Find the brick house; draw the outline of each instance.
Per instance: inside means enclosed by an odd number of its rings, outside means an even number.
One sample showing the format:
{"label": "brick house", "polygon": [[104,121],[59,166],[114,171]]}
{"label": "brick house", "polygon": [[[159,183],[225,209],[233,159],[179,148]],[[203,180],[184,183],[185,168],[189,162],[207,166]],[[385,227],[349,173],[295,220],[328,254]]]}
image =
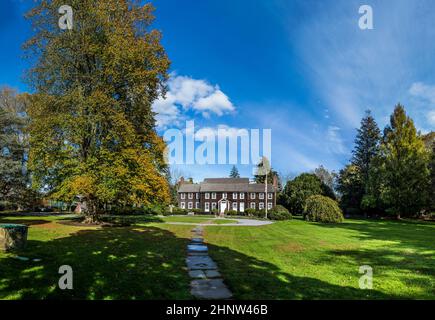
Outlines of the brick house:
{"label": "brick house", "polygon": [[198,209],[206,213],[212,212],[213,209],[217,209],[219,213],[223,213],[228,210],[234,210],[238,212],[243,212],[248,208],[260,210],[265,209],[267,204],[268,210],[276,206],[276,200],[277,184],[275,178],[273,184],[268,184],[267,189],[267,197],[265,193],[265,184],[250,183],[249,178],[208,178],[200,183],[193,183],[185,182],[183,178],[179,181],[178,194],[178,207],[185,209]]}

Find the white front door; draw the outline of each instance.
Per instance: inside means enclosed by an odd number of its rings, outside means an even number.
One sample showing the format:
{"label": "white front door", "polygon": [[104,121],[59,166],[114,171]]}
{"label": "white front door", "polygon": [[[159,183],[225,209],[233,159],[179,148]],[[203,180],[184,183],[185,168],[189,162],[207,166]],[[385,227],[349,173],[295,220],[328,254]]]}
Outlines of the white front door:
{"label": "white front door", "polygon": [[226,205],[227,205],[226,201],[222,201],[220,204],[220,213],[224,213],[226,209]]}
{"label": "white front door", "polygon": [[238,205],[240,206],[239,209],[240,212],[244,212],[244,202],[242,202]]}

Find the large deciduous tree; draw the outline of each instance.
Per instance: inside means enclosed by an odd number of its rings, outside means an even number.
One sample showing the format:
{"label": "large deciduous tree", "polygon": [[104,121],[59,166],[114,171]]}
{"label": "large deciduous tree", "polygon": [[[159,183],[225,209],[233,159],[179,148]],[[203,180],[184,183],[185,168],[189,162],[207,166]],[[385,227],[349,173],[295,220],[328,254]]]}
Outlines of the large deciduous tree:
{"label": "large deciduous tree", "polygon": [[388,212],[395,215],[399,218],[402,216],[410,216],[417,215],[427,206],[429,197],[428,193],[429,187],[429,153],[426,149],[423,141],[421,137],[417,132],[412,119],[407,116],[404,107],[398,104],[390,118],[390,123],[385,129],[382,143],[380,149],[380,159],[382,175],[382,197]]}
{"label": "large deciduous tree", "polygon": [[332,190],[319,179],[315,174],[309,173],[303,173],[294,179],[290,181],[288,181],[283,191],[283,199],[288,209],[293,213],[298,214],[302,214],[304,211],[305,203],[308,197],[315,195],[322,195],[327,196],[334,199],[334,195]]}
{"label": "large deciduous tree", "polygon": [[73,10],[73,24],[71,30],[61,30],[58,25],[59,9],[65,2],[58,0],[41,0],[26,16],[32,20],[36,35],[24,45],[36,63],[29,71],[29,80],[35,91],[30,100],[29,106],[31,139],[30,166],[33,172],[35,187],[47,189],[53,198],[70,201],[79,196],[86,205],[87,222],[98,221],[98,209],[104,202],[124,206],[137,206],[170,201],[168,185],[165,175],[167,168],[164,159],[165,143],[156,133],[154,115],[151,109],[152,102],[165,92],[165,84],[170,63],[160,42],[161,35],[158,31],[150,29],[153,18],[151,5],[140,6],[139,1],[117,0],[73,0],[69,2]]}

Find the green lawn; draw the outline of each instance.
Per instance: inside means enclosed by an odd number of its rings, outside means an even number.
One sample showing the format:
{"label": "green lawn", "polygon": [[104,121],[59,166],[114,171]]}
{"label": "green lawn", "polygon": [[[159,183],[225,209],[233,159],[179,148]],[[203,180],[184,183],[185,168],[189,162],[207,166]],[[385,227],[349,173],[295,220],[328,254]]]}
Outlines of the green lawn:
{"label": "green lawn", "polygon": [[[237,298],[246,299],[398,299],[404,298],[421,299],[435,299],[435,223],[412,222],[348,220],[344,224],[328,225],[307,222],[296,219],[288,222],[278,222],[267,226],[251,228],[225,227],[206,228],[206,235],[211,256],[216,260],[227,283]],[[358,285],[360,265],[370,265],[373,269],[373,290],[361,290]]]}
{"label": "green lawn", "polygon": [[[216,261],[225,280],[237,299],[392,299],[410,298],[415,299],[435,299],[435,224],[427,222],[406,222],[349,220],[339,225],[323,225],[295,219],[287,222],[277,222],[271,225],[256,227],[211,226],[205,227],[205,237],[209,244],[210,255]],[[189,299],[189,280],[185,266],[186,245],[191,234],[192,225],[174,225],[161,223],[175,218],[189,220],[195,218],[197,222],[205,218],[188,216],[145,220],[138,219],[140,224],[130,227],[103,228],[70,226],[62,224],[62,217],[0,217],[0,223],[9,222],[30,224],[28,248],[19,255],[31,258],[41,258],[41,262],[23,261],[14,258],[14,254],[0,253],[0,299],[40,299],[44,298],[91,299]],[[61,290],[57,288],[58,268],[63,264],[71,265],[74,271],[74,290]],[[359,265],[369,265],[373,267],[374,281],[373,291],[358,289]]]}

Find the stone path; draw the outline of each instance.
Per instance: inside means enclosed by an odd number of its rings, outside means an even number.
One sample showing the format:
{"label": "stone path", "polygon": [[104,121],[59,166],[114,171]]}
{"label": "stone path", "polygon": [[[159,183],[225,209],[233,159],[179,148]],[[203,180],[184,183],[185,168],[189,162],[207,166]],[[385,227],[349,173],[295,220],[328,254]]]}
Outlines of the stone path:
{"label": "stone path", "polygon": [[[220,226],[218,227],[225,226],[257,226],[268,225],[273,223],[274,222],[265,220],[245,219],[236,219],[229,217],[228,219],[237,221],[237,223],[230,223],[220,224],[206,223],[208,222],[202,223],[181,222],[166,222],[167,224],[182,225],[189,225],[210,226]],[[215,218],[218,219],[220,218]]]}
{"label": "stone path", "polygon": [[197,226],[192,231],[193,237],[187,247],[188,257],[186,258],[186,262],[189,274],[192,279],[190,284],[191,288],[191,294],[195,297],[201,299],[228,299],[232,297],[230,290],[226,287],[215,263],[208,254],[208,247],[204,244],[203,235],[203,230],[201,226]]}

